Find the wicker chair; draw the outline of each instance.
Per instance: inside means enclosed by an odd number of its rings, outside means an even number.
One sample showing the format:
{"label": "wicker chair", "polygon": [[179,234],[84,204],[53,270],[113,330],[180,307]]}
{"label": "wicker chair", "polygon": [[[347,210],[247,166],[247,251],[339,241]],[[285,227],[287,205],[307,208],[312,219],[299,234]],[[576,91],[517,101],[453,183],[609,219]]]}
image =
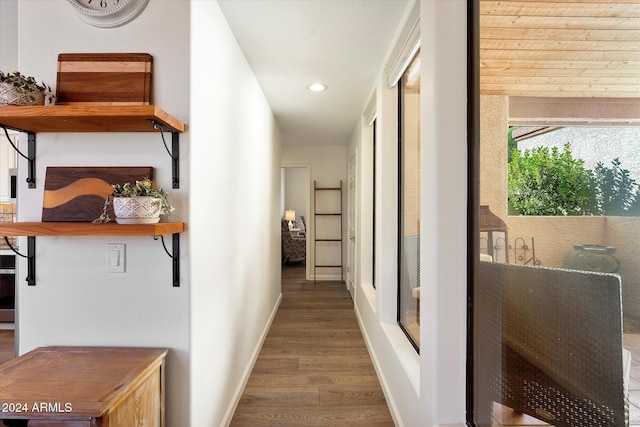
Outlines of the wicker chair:
{"label": "wicker chair", "polygon": [[556,426],[580,426],[619,427],[628,425],[628,403],[626,394],[622,336],[621,283],[618,275],[536,267],[480,262],[479,280],[476,292],[475,322],[481,337],[476,343],[476,362],[477,384],[482,390],[480,395],[490,398],[481,403],[485,410],[492,400]]}
{"label": "wicker chair", "polygon": [[284,220],[281,221],[282,260],[284,264],[294,260],[301,261],[306,261],[306,227],[303,215],[302,216],[295,219],[294,228],[299,229],[298,234],[294,236],[289,230],[288,225],[288,221]]}

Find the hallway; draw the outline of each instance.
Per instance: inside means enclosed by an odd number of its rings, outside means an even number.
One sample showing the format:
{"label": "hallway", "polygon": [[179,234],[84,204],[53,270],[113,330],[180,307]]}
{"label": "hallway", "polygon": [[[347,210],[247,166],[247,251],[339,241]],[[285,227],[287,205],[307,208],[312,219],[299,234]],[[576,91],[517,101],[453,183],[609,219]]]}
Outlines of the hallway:
{"label": "hallway", "polygon": [[282,277],[282,301],[231,423],[233,427],[248,426],[365,426],[369,427],[394,425],[377,377],[358,324],[350,297],[343,284],[339,282],[311,282],[304,279],[305,265],[283,266]]}

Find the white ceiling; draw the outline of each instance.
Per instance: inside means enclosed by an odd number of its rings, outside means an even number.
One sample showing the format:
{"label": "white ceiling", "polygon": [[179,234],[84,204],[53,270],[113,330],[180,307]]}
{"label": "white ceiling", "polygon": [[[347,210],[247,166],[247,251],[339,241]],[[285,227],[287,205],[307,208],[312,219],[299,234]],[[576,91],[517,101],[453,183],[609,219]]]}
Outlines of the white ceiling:
{"label": "white ceiling", "polygon": [[[407,4],[407,0],[218,0],[223,12],[260,84],[282,130],[284,144],[346,144],[372,92],[377,74]],[[328,84],[328,90],[320,93],[310,92],[306,87],[315,81]]]}

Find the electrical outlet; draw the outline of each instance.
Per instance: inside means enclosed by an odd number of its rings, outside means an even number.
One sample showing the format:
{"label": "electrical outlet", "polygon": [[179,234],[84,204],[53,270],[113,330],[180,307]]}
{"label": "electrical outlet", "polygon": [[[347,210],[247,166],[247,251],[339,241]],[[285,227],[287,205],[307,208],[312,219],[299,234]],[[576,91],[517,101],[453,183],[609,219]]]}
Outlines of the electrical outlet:
{"label": "electrical outlet", "polygon": [[125,244],[107,244],[107,272],[112,273],[125,273]]}

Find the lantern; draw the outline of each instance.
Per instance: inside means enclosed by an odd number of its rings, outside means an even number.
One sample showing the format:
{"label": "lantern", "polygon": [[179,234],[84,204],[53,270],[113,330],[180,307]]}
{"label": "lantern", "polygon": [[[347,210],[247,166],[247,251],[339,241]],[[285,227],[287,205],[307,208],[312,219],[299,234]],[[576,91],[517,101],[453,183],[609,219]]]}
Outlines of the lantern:
{"label": "lantern", "polygon": [[508,263],[508,237],[507,226],[503,220],[491,212],[488,205],[480,205],[480,252],[491,256],[494,262]]}

